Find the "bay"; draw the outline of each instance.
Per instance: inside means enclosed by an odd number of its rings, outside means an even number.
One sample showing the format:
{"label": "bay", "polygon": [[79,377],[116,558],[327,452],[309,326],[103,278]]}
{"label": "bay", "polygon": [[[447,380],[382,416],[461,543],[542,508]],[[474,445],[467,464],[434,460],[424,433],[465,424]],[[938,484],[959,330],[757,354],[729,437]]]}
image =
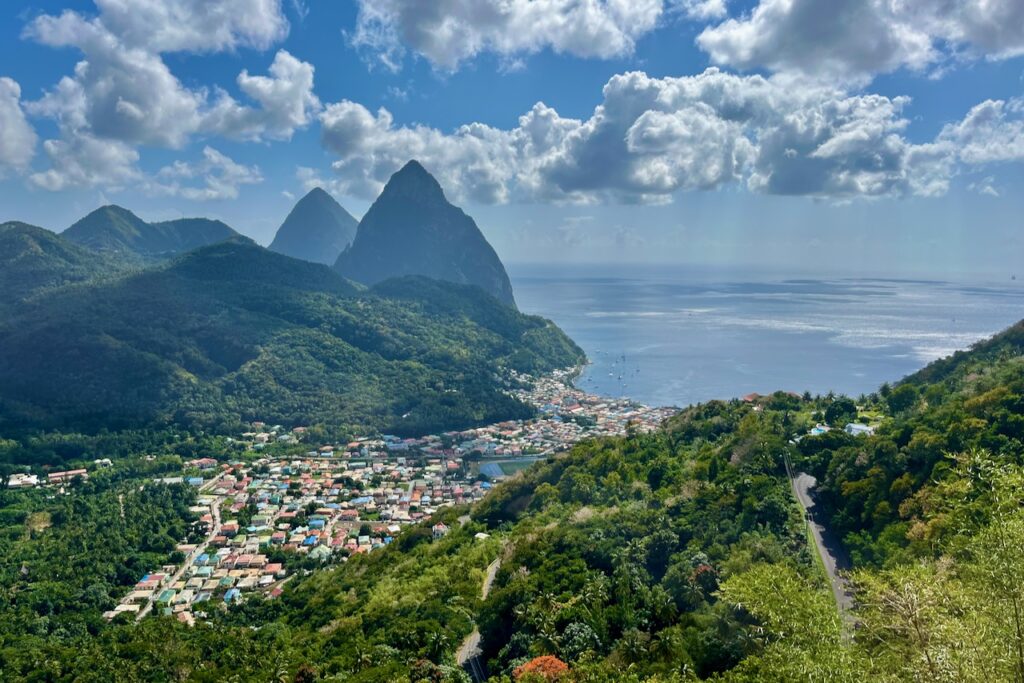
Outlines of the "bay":
{"label": "bay", "polygon": [[520,310],[552,319],[585,350],[591,362],[576,384],[582,389],[605,396],[625,396],[646,404],[683,406],[702,401],[779,390],[818,393],[833,391],[854,396],[876,390],[882,382],[893,382],[934,360],[989,336],[1024,318],[1024,287],[1019,281],[959,281],[815,276],[785,277],[774,273],[672,266],[584,265],[517,265],[509,268]]}

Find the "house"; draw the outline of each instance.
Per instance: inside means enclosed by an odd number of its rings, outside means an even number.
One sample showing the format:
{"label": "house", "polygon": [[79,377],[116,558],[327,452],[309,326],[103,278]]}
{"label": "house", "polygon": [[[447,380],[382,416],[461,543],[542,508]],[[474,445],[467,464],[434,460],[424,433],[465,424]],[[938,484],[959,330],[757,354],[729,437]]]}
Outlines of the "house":
{"label": "house", "polygon": [[440,522],[432,527],[432,532],[434,540],[438,540],[444,537],[449,532],[449,527],[443,523]]}
{"label": "house", "polygon": [[847,434],[855,436],[869,436],[874,434],[874,428],[870,426],[858,423],[848,423],[844,429]]}
{"label": "house", "polygon": [[76,469],[72,470],[48,473],[48,481],[50,484],[54,484],[72,480],[76,477],[80,477],[83,479],[88,479],[88,475],[86,469]]}
{"label": "house", "polygon": [[323,561],[329,558],[331,554],[330,549],[324,545],[320,545],[315,548],[309,553],[309,557],[314,560]]}
{"label": "house", "polygon": [[283,577],[286,573],[281,563],[267,563],[263,568],[263,572],[266,574],[275,576],[279,577]]}
{"label": "house", "polygon": [[8,482],[8,487],[12,488],[33,487],[38,485],[38,476],[30,474],[17,473],[10,476]]}

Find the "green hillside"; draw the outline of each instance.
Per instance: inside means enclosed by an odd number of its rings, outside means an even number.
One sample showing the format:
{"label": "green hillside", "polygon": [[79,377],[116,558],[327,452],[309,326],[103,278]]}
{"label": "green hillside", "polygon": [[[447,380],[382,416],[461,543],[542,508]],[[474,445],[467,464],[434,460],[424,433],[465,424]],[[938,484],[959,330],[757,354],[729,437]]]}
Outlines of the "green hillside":
{"label": "green hillside", "polygon": [[115,205],[109,205],[97,209],[75,223],[60,235],[66,239],[92,250],[137,260],[148,260],[168,257],[230,238],[239,234],[222,222],[203,218],[185,218],[160,222],[148,223],[126,209]]}
{"label": "green hillside", "polygon": [[[1016,328],[957,357],[953,372],[945,360],[891,388],[865,398],[858,411],[879,425],[876,436],[850,437],[838,429],[821,436],[802,436],[844,397],[797,397],[782,393],[751,401],[714,402],[689,408],[668,421],[659,432],[592,441],[539,463],[499,486],[473,509],[450,508],[405,531],[390,546],[293,579],[278,600],[250,599],[191,627],[157,617],[137,625],[100,623],[98,602],[12,604],[4,624],[0,663],[14,677],[89,679],[95,672],[120,680],[179,680],[436,681],[465,683],[470,678],[456,664],[456,652],[475,626],[481,635],[482,661],[495,682],[642,683],[801,681],[1017,681],[1024,675],[1024,640],[1019,605],[1024,604],[1024,488],[1022,435],[1024,366]],[[854,559],[852,625],[844,626],[810,547],[799,509],[791,496],[781,455],[788,452],[795,464],[822,479],[820,520],[840,532]],[[358,301],[387,292],[443,316],[473,310],[480,302],[448,306],[414,302],[425,283],[400,280]],[[76,526],[94,523],[88,507],[78,517],[61,516],[47,552],[76,537]],[[11,522],[9,537],[21,539],[34,517],[17,507],[4,510]],[[430,526],[440,520],[452,527],[443,539],[433,539]],[[489,566],[494,569],[490,593],[480,597]],[[556,672],[558,677],[531,678],[526,670]],[[73,584],[89,595],[85,575]],[[25,557],[25,540],[11,546]],[[503,314],[486,323],[501,328]],[[18,566],[0,561],[8,574]]]}
{"label": "green hillside", "polygon": [[1024,324],[1020,323],[969,350],[935,362],[893,387],[886,386],[870,400],[889,416],[872,437],[858,439],[837,432],[805,439],[800,444],[805,466],[820,479],[821,496],[833,524],[859,564],[880,566],[937,552],[957,529],[948,527],[937,518],[929,518],[929,498],[956,469],[955,455],[981,451],[1002,462],[1024,465]]}
{"label": "green hillside", "polygon": [[66,285],[112,275],[124,268],[119,263],[89,251],[45,229],[18,222],[0,223],[0,312],[9,310],[30,297]]}
{"label": "green hillside", "polygon": [[168,265],[115,281],[61,292],[6,319],[0,327],[0,413],[4,430],[73,429],[89,432],[173,423],[225,433],[235,430],[241,422],[259,419],[293,425],[322,424],[339,431],[385,429],[403,434],[418,434],[530,415],[531,409],[503,393],[498,375],[503,367],[536,372],[579,363],[583,354],[548,321],[518,314],[493,313],[501,305],[464,288],[437,285],[430,296],[445,300],[435,310],[381,293],[362,291],[326,267],[272,253],[241,237],[184,255]]}
{"label": "green hillside", "polygon": [[[732,401],[699,407],[674,420],[660,433],[591,442],[541,464],[500,487],[460,522],[465,509],[450,509],[438,514],[452,529],[443,540],[431,539],[430,520],[407,529],[389,547],[292,580],[279,600],[254,599],[225,613],[213,609],[208,623],[189,628],[168,619],[148,619],[140,625],[100,626],[98,635],[70,635],[70,627],[43,638],[23,631],[22,623],[42,627],[29,613],[5,627],[14,646],[1,654],[8,671],[33,671],[39,656],[48,661],[45,670],[71,677],[116,670],[123,680],[164,679],[171,661],[180,679],[379,681],[468,681],[453,660],[459,645],[477,623],[484,637],[485,657],[497,681],[531,658],[549,653],[569,663],[590,681],[680,681],[729,669],[757,650],[758,625],[720,596],[723,586],[754,569],[776,562],[814,595],[819,588],[798,513],[774,453],[786,444],[782,413]],[[490,597],[481,601],[480,590],[489,565],[501,557]],[[54,618],[54,625],[88,619],[79,613]]]}

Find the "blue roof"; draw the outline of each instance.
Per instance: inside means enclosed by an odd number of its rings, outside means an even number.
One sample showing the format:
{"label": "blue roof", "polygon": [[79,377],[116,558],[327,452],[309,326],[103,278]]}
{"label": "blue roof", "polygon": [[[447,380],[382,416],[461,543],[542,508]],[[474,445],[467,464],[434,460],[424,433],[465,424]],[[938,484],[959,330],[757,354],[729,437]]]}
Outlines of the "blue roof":
{"label": "blue roof", "polygon": [[239,589],[235,588],[231,588],[225,593],[224,600],[226,603],[239,598],[241,594]]}

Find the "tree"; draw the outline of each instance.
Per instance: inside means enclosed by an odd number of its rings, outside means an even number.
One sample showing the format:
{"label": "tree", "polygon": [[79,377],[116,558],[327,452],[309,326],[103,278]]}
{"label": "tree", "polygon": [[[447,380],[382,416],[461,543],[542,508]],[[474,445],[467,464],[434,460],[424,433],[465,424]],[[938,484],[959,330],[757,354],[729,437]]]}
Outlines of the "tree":
{"label": "tree", "polygon": [[846,397],[839,397],[831,402],[826,409],[824,416],[827,423],[832,426],[843,426],[848,423],[855,421],[858,413],[856,405],[853,400]]}
{"label": "tree", "polygon": [[910,409],[918,401],[918,389],[914,385],[908,384],[902,384],[890,392],[886,399],[887,404],[891,413],[897,415]]}
{"label": "tree", "polygon": [[742,614],[750,615],[764,626],[761,654],[747,658],[725,676],[728,681],[831,681],[855,683],[865,680],[886,680],[868,676],[869,666],[855,651],[845,645],[842,636],[842,624],[830,594],[821,584],[804,579],[789,565],[761,564],[743,573],[731,577],[722,584],[720,591],[723,600]]}
{"label": "tree", "polygon": [[516,668],[513,672],[513,679],[518,682],[527,683],[552,683],[568,679],[569,667],[556,657],[548,655],[535,658]]}

